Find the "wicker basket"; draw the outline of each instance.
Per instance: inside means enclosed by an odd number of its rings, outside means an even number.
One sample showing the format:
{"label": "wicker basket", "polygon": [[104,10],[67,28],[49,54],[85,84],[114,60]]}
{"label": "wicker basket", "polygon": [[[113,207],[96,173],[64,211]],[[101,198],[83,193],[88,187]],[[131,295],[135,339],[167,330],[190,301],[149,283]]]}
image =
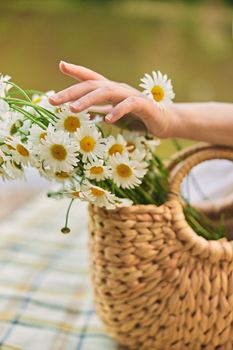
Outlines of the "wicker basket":
{"label": "wicker basket", "polygon": [[[95,298],[96,310],[110,334],[122,344],[137,350],[168,350],[233,349],[233,241],[222,240],[216,241],[208,241],[195,233],[187,224],[183,214],[182,203],[179,193],[181,182],[188,172],[196,165],[206,160],[215,159],[228,159],[233,161],[233,148],[207,146],[203,145],[180,154],[170,164],[171,179],[169,200],[163,205],[159,207],[152,205],[139,205],[110,211],[90,205],[90,247],[92,266],[92,274]],[[233,212],[228,203],[226,207],[229,217],[233,219]]]}

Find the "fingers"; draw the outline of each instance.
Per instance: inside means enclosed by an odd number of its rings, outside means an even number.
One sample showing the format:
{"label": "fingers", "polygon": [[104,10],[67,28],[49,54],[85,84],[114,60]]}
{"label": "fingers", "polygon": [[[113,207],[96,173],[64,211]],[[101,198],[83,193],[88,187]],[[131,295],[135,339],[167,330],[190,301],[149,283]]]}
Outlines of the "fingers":
{"label": "fingers", "polygon": [[113,102],[118,102],[119,98],[121,98],[121,91],[119,88],[118,90],[114,92],[114,90],[108,87],[104,86],[89,93],[75,102],[70,106],[71,111],[76,112],[80,112],[80,111],[88,109],[90,107],[95,104],[99,104],[109,102],[115,103]]}
{"label": "fingers", "polygon": [[108,83],[110,84],[112,82],[106,82],[106,80],[102,81],[103,80],[94,81],[96,80],[89,80],[84,82],[76,84],[59,92],[52,96],[49,100],[52,105],[59,105],[68,102],[76,100],[93,90],[105,85]]}
{"label": "fingers", "polygon": [[97,105],[99,106],[95,105],[91,106],[88,110],[90,112],[94,112],[98,114],[98,113],[103,114],[101,113],[106,114],[107,114],[112,110],[113,106],[110,104],[106,105]]}
{"label": "fingers", "polygon": [[106,115],[105,120],[110,123],[114,123],[125,115],[131,112],[138,113],[143,110],[144,106],[144,99],[140,97],[132,96],[125,99],[125,100],[121,102],[117,105]]}
{"label": "fingers", "polygon": [[85,67],[72,64],[62,61],[61,61],[59,65],[61,72],[76,79],[83,81],[88,80],[107,80],[107,78],[100,74],[92,70]]}
{"label": "fingers", "polygon": [[[90,118],[91,120],[95,120],[97,116],[104,116],[110,112],[111,109],[112,111],[113,106],[109,104],[110,105],[98,105],[100,106],[95,105],[91,106],[88,110],[88,111],[90,114]],[[102,120],[104,119],[103,117]]]}

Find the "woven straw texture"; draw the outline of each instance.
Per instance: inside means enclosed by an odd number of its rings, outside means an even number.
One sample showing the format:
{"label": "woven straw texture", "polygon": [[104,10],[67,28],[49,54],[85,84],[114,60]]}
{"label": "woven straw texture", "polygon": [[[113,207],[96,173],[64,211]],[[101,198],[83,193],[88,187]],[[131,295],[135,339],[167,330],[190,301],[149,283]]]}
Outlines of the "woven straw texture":
{"label": "woven straw texture", "polygon": [[[170,165],[171,176],[169,200],[163,205],[159,207],[152,205],[139,205],[110,211],[90,205],[90,250],[96,310],[110,334],[122,344],[136,350],[197,350],[204,349],[215,350],[220,349],[233,350],[233,241],[228,241],[224,239],[217,241],[208,241],[195,233],[187,224],[183,213],[182,202],[180,195],[180,186],[183,179],[194,166],[206,160],[217,159],[227,159],[233,161],[233,149],[224,147],[203,145],[180,154]],[[232,218],[233,211],[229,210]]]}

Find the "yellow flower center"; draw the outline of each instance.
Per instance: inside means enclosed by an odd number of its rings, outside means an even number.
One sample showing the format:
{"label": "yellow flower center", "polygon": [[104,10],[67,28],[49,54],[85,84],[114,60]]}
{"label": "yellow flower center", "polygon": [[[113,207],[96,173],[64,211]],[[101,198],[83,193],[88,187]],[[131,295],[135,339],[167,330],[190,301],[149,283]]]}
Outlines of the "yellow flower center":
{"label": "yellow flower center", "polygon": [[80,142],[80,146],[82,150],[86,152],[90,152],[94,150],[95,148],[96,142],[93,137],[89,136],[85,136]]}
{"label": "yellow flower center", "polygon": [[122,154],[124,149],[122,145],[120,144],[115,144],[111,146],[109,150],[109,154],[112,155],[118,153]]}
{"label": "yellow flower center", "polygon": [[44,139],[46,139],[44,138],[48,135],[47,134],[46,132],[42,132],[39,136],[39,140],[40,142]]}
{"label": "yellow flower center", "polygon": [[29,155],[29,152],[28,151],[23,145],[19,144],[16,146],[17,153],[18,152],[21,156],[26,157],[30,156]]}
{"label": "yellow flower center", "polygon": [[94,166],[90,168],[90,173],[94,175],[98,175],[103,173],[104,170],[103,167],[99,166]]}
{"label": "yellow flower center", "polygon": [[79,198],[80,196],[80,191],[74,191],[70,193],[71,195],[71,196]]}
{"label": "yellow flower center", "polygon": [[65,179],[69,178],[69,173],[62,171],[60,172],[56,172],[55,174],[58,179]]}
{"label": "yellow flower center", "polygon": [[80,191],[74,191],[70,193],[73,197],[78,197],[76,198],[80,197]]}
{"label": "yellow flower center", "polygon": [[40,97],[37,98],[32,101],[33,104],[37,104],[41,102],[42,100],[42,98]]}
{"label": "yellow flower center", "polygon": [[54,108],[55,113],[57,113],[61,112],[61,107],[55,107],[55,110]]}
{"label": "yellow flower center", "polygon": [[67,116],[67,117],[64,121],[64,126],[65,130],[71,133],[73,133],[81,126],[80,122],[78,118],[74,116]]}
{"label": "yellow flower center", "polygon": [[102,190],[95,188],[91,188],[91,192],[93,196],[98,197],[99,197],[103,196],[105,192]]}
{"label": "yellow flower center", "polygon": [[132,171],[130,167],[128,165],[124,164],[119,164],[116,169],[118,174],[120,177],[127,178],[131,176],[132,175]]}
{"label": "yellow flower center", "polygon": [[130,153],[134,151],[136,148],[135,144],[133,142],[129,141],[127,143],[127,149],[129,153],[130,151]]}
{"label": "yellow flower center", "polygon": [[67,156],[67,152],[64,146],[59,144],[55,144],[51,146],[51,151],[52,155],[56,160],[61,161],[65,160]]}
{"label": "yellow flower center", "polygon": [[159,101],[163,100],[164,96],[164,90],[161,86],[157,85],[155,85],[151,90],[151,92],[154,98],[157,102],[161,102]]}

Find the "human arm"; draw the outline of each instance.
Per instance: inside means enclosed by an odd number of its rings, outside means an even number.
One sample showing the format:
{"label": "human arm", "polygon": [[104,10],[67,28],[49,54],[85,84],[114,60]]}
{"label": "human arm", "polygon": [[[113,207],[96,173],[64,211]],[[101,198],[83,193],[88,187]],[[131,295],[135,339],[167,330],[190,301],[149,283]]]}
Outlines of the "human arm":
{"label": "human arm", "polygon": [[178,137],[218,144],[229,145],[233,146],[233,104],[212,102],[204,103],[176,103],[170,106],[166,111],[158,109],[154,102],[146,97],[138,90],[126,84],[111,81],[105,77],[93,71],[81,66],[60,62],[60,69],[63,73],[81,81],[81,82],[66,89],[58,93],[49,100],[54,105],[58,105],[67,102],[71,102],[71,110],[74,112],[79,112],[95,105],[110,103],[105,109],[107,114],[105,120],[110,123],[114,123],[127,114],[132,113],[142,120],[149,132],[160,138],[174,138]]}

